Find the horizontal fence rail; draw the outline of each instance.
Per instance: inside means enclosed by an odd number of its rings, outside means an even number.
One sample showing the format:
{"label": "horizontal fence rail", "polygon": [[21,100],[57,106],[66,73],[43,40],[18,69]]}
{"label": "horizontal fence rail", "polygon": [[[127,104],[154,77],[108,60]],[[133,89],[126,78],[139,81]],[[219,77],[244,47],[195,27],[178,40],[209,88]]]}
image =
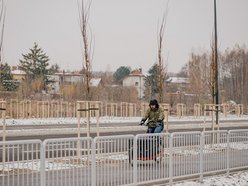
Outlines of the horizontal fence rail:
{"label": "horizontal fence rail", "polygon": [[42,170],[43,174],[43,179],[46,180],[43,184],[47,186],[60,185],[58,186],[91,185],[91,176],[92,178],[91,170],[93,157],[92,144],[92,138],[67,138],[65,139],[59,139],[45,140],[43,144],[43,165],[45,165]]}
{"label": "horizontal fence rail", "polygon": [[118,136],[96,137],[94,140],[94,145],[95,149],[94,150],[95,153],[94,160],[95,163],[92,168],[94,170],[93,185],[105,186],[112,185],[127,185],[133,183],[133,168],[129,165],[129,161],[130,148],[133,141],[134,135],[124,135],[122,136]]}
{"label": "horizontal fence rail", "polygon": [[225,173],[229,174],[230,172],[248,168],[248,130],[221,130],[217,131],[191,132],[184,132],[153,134],[126,135],[112,136],[90,137],[74,138],[48,139],[43,142],[39,140],[27,140],[0,142],[0,186],[7,186],[13,185],[28,186],[76,186],[80,185],[91,186],[126,185],[151,184],[155,182],[167,184],[171,184],[175,181],[182,179],[193,178],[201,180],[206,176],[213,174]]}
{"label": "horizontal fence rail", "polygon": [[202,156],[203,160],[203,173],[208,173],[220,171],[227,170],[228,148],[228,132],[226,131],[208,131],[203,133],[203,152]]}
{"label": "horizontal fence rail", "polygon": [[134,144],[131,149],[131,153],[130,162],[134,169],[135,184],[140,183],[147,183],[151,181],[152,180],[159,180],[169,178],[169,138],[170,134],[166,133],[162,133],[160,134],[141,134],[136,136],[135,139]]}
{"label": "horizontal fence rail", "polygon": [[171,135],[170,150],[171,162],[174,162],[173,163],[170,167],[170,182],[172,182],[172,178],[175,178],[187,175],[192,175],[199,174],[200,172],[200,157],[201,143],[201,133],[199,132],[177,132],[179,133],[174,133]]}
{"label": "horizontal fence rail", "polygon": [[241,168],[248,167],[248,130],[230,130],[228,135],[229,139],[228,147],[229,153],[228,152],[229,158],[228,156],[229,160],[228,161],[230,170],[233,170]]}
{"label": "horizontal fence rail", "polygon": [[19,140],[21,141],[16,141],[0,142],[0,185],[3,186],[15,185],[22,186],[40,186],[40,167],[42,163],[40,157],[42,152],[40,151],[42,143],[40,140],[27,140],[23,141]]}

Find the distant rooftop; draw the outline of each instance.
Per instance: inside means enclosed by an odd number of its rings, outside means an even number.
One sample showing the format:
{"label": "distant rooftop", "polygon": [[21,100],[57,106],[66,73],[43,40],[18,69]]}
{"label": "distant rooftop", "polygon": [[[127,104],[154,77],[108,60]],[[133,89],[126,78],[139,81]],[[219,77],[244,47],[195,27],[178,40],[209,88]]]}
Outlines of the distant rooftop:
{"label": "distant rooftop", "polygon": [[142,68],[137,68],[139,69],[136,69],[130,72],[129,76],[144,76],[142,72]]}
{"label": "distant rooftop", "polygon": [[12,69],[11,74],[16,75],[26,75],[26,72],[18,69],[14,70],[13,71]]}
{"label": "distant rooftop", "polygon": [[183,83],[189,83],[189,79],[188,78],[180,77],[169,77],[169,79],[167,79],[167,82],[174,83],[182,84]]}
{"label": "distant rooftop", "polygon": [[96,87],[100,84],[101,80],[101,78],[92,78],[90,81],[90,86],[95,87]]}

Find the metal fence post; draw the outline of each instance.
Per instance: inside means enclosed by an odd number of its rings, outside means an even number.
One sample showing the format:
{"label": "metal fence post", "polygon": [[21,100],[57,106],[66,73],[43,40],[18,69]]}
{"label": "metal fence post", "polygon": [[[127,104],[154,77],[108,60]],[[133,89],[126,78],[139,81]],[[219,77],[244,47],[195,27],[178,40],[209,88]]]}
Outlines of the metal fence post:
{"label": "metal fence post", "polygon": [[45,159],[45,154],[46,140],[42,143],[41,142],[40,149],[40,182],[41,186],[45,186],[46,184],[45,179],[46,181],[45,174],[45,162],[46,164]]}
{"label": "metal fence post", "polygon": [[95,186],[96,184],[96,144],[97,138],[94,138],[94,140],[92,144],[92,158],[91,171],[92,169],[91,174],[91,180],[92,186]]}
{"label": "metal fence post", "polygon": [[200,182],[204,181],[203,180],[203,165],[204,167],[203,158],[203,151],[205,142],[204,141],[205,133],[203,132],[201,133],[200,142]]}
{"label": "metal fence post", "polygon": [[172,133],[169,137],[169,185],[172,185],[173,181],[173,135]]}
{"label": "metal fence post", "polygon": [[230,137],[231,133],[232,132],[228,131],[227,140],[227,174],[229,177],[230,169]]}
{"label": "metal fence post", "polygon": [[135,136],[133,144],[133,181],[135,186],[137,186],[137,144],[138,138],[139,137]]}

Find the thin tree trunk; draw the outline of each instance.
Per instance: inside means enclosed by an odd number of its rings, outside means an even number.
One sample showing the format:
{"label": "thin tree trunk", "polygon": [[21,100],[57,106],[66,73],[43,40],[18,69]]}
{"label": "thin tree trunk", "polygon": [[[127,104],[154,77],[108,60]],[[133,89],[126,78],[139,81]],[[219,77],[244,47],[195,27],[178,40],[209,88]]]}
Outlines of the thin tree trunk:
{"label": "thin tree trunk", "polygon": [[86,88],[86,100],[90,100],[91,99],[90,92],[90,88],[91,70],[91,55],[90,48],[91,50],[91,45],[89,45],[88,36],[87,32],[88,28],[89,12],[91,4],[91,0],[85,7],[84,0],[82,0],[81,9],[79,10],[80,14],[80,20],[81,32],[83,40],[83,61],[84,59],[83,66],[83,72],[85,75],[85,79],[84,80]]}
{"label": "thin tree trunk", "polygon": [[4,34],[5,18],[5,16],[6,8],[5,10],[4,0],[0,0],[0,7],[1,5],[0,9],[1,8],[0,12],[1,10],[0,15],[0,28],[1,26],[0,30],[1,28],[0,32],[1,30],[0,45],[0,64],[1,64],[3,63],[2,54],[3,38]]}
{"label": "thin tree trunk", "polygon": [[[158,91],[159,101],[162,102],[163,102],[163,97],[164,87],[166,72],[162,55],[163,41],[165,31],[166,15],[166,14],[164,14],[160,27],[158,37],[158,71],[159,75],[158,86]],[[167,13],[167,9],[166,12]]]}

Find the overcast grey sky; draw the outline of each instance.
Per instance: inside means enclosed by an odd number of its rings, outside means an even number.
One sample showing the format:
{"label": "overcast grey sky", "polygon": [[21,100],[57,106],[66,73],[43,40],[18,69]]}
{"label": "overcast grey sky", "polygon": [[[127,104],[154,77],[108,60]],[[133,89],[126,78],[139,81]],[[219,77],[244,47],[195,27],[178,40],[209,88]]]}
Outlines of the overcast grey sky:
{"label": "overcast grey sky", "polygon": [[[163,15],[166,10],[167,0],[92,0],[89,23],[94,40],[94,58],[92,66],[92,70],[96,71],[100,70],[104,71],[109,70],[115,71],[119,66],[129,66],[132,68],[142,67],[145,72],[153,65],[156,60],[157,52],[157,39],[158,27]],[[4,61],[12,65],[17,65],[22,58],[21,53],[26,54],[33,46],[35,41],[45,51],[50,58],[50,64],[58,64],[62,69],[77,70],[82,68],[82,43],[79,25],[77,0],[5,0],[6,8],[6,14],[4,40],[3,46],[4,54]],[[201,52],[199,51],[209,50],[213,29],[213,4],[214,0],[170,0],[168,6],[168,13],[164,40],[164,57],[167,58],[168,71],[173,72],[178,72],[181,68],[187,62],[192,51]],[[217,0],[218,32],[219,47],[222,51],[228,47],[231,48],[236,44],[248,46],[248,0]]]}

